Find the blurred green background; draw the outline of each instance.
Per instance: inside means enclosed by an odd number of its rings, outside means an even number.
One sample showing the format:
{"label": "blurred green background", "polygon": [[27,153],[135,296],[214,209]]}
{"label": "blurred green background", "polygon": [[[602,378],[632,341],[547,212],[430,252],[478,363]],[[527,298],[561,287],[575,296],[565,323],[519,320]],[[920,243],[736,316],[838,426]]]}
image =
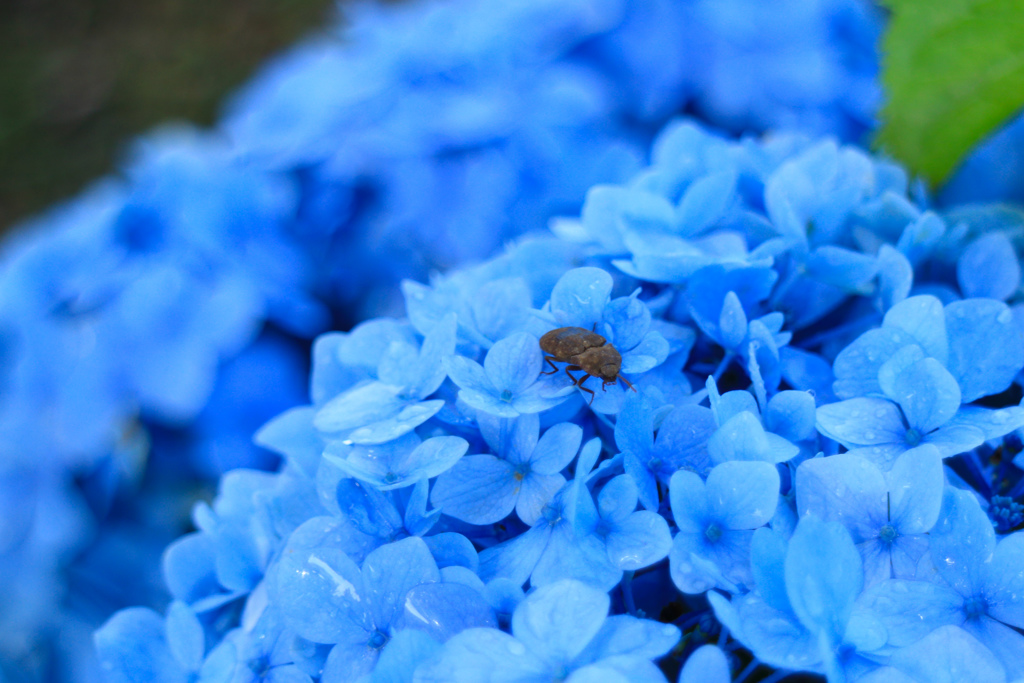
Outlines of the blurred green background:
{"label": "blurred green background", "polygon": [[0,0],[0,230],[60,199],[72,195],[90,181],[113,169],[119,154],[132,137],[165,120],[183,119],[202,124],[212,124],[225,95],[244,82],[267,57],[281,50],[334,15],[334,0]]}

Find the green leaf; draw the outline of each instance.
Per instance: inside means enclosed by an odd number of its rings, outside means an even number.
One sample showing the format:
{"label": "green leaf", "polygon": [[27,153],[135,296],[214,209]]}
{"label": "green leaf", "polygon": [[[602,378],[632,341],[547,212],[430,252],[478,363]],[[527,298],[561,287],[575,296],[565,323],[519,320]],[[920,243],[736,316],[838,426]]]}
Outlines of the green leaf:
{"label": "green leaf", "polygon": [[936,185],[946,179],[970,148],[1024,107],[1024,0],[885,0],[893,15],[884,40],[883,77],[887,100],[881,116],[883,125],[874,143]]}

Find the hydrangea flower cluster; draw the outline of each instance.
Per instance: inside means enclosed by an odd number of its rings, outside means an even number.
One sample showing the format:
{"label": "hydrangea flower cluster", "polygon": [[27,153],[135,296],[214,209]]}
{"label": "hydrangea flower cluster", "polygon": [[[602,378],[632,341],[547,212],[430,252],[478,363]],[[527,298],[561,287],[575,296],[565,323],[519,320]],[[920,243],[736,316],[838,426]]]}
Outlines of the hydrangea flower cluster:
{"label": "hydrangea flower cluster", "polygon": [[[165,615],[142,607],[119,612],[95,636],[110,681],[573,681],[775,681],[798,671],[824,675],[831,681],[1013,681],[1024,677],[1024,536],[1021,532],[1024,318],[1019,302],[1021,216],[1002,207],[974,206],[939,215],[908,197],[907,175],[897,166],[835,141],[786,134],[728,139],[681,119],[657,137],[649,166],[627,183],[592,187],[579,216],[555,221],[554,235],[521,240],[485,263],[402,285],[406,316],[371,318],[347,332],[322,334],[314,344],[309,404],[286,410],[258,431],[256,441],[285,459],[277,473],[241,469],[225,474],[215,503],[194,508],[195,530],[167,548],[162,569],[175,601]],[[589,377],[580,356],[546,356],[539,338],[561,328],[581,343],[598,333],[622,358],[615,370],[634,386]]]}
{"label": "hydrangea flower cluster", "polygon": [[[576,212],[586,188],[597,182],[623,182],[643,164],[649,139],[669,116],[687,108],[730,130],[782,126],[855,138],[869,126],[876,96],[874,46],[879,24],[875,11],[858,0],[773,3],[772,14],[790,18],[774,32],[748,30],[752,4],[613,0],[485,2],[462,1],[355,7],[345,23],[273,62],[234,99],[214,131],[168,127],[138,142],[118,178],[108,179],[29,224],[6,247],[0,277],[0,443],[0,678],[88,680],[87,633],[117,606],[161,601],[155,558],[163,545],[184,530],[182,511],[195,499],[196,482],[238,467],[274,469],[278,456],[250,444],[251,433],[269,417],[304,401],[308,342],[315,334],[392,310],[397,281],[489,256],[507,239],[542,227],[550,214]],[[414,429],[438,414],[433,374],[396,355],[391,371],[367,365],[364,373],[401,390],[389,397],[377,386],[370,413]],[[408,437],[389,452],[408,477],[424,477],[416,463],[429,455]],[[626,371],[642,367],[659,354],[644,337],[614,341],[631,355]],[[477,311],[481,333],[501,338],[518,323],[501,323],[502,311]],[[518,405],[540,399],[526,387],[516,387]],[[401,336],[427,363],[416,332]],[[724,84],[760,73],[741,92]],[[606,315],[634,316],[639,300]],[[496,285],[495,296],[519,296]]]}

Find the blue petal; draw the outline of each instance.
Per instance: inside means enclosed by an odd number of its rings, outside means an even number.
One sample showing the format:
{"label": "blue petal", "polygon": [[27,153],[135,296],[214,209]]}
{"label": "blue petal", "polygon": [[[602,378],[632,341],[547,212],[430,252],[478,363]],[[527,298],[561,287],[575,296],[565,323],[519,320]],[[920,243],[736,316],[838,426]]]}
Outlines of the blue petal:
{"label": "blue petal", "polygon": [[412,629],[397,632],[381,654],[368,683],[412,683],[414,674],[419,665],[431,659],[440,648],[440,644],[424,632]]}
{"label": "blue petal", "polygon": [[982,444],[985,440],[983,430],[973,426],[956,422],[955,418],[937,430],[926,436],[923,441],[936,447],[943,458],[948,457],[969,451]]}
{"label": "blue petal", "polygon": [[828,457],[808,459],[800,465],[796,474],[796,498],[798,514],[802,517],[809,514],[822,520],[840,522],[851,534],[855,542],[862,542],[877,535],[879,529],[887,522],[887,485],[881,472],[871,461],[846,453]]}
{"label": "blue petal", "polygon": [[944,584],[927,581],[908,581],[891,579],[880,582],[866,590],[859,603],[881,621],[888,633],[888,644],[897,647],[913,644],[942,625],[962,623],[963,596]]}
{"label": "blue petal", "polygon": [[889,492],[889,516],[894,526],[902,536],[927,533],[936,524],[942,504],[944,480],[941,456],[933,446],[923,445],[906,452],[897,459],[887,477]]}
{"label": "blue petal", "polygon": [[961,387],[963,403],[969,403],[981,397],[999,393],[1008,388],[1017,374],[1024,366],[1024,335],[1021,323],[1007,306],[1001,302],[985,299],[971,299],[950,303],[945,309],[945,324],[949,331],[949,360],[947,366]]}
{"label": "blue petal", "polygon": [[401,486],[405,486],[420,480],[433,478],[450,469],[464,454],[468,448],[468,442],[460,437],[450,436],[439,436],[430,438],[420,444],[397,465],[396,472],[403,480],[401,484],[396,482],[381,488],[385,490]]}
{"label": "blue petal", "polygon": [[277,416],[260,428],[253,438],[256,444],[285,456],[309,477],[315,475],[325,444],[314,429],[313,420],[316,410],[313,406],[300,406],[286,411]]}
{"label": "blue petal", "polygon": [[748,323],[747,318],[739,299],[733,291],[729,291],[724,299],[718,323],[719,338],[723,347],[727,349],[736,349],[746,336]]}
{"label": "blue petal", "polygon": [[422,538],[443,575],[446,569],[457,568],[466,569],[475,573],[479,567],[479,557],[471,541],[461,534],[453,532],[443,532]]}
{"label": "blue petal", "polygon": [[1002,233],[994,232],[984,235],[970,244],[963,252],[957,262],[957,277],[961,290],[965,298],[989,298],[1004,301],[1016,292],[1021,280],[1021,269],[1014,247],[1008,238]]}
{"label": "blue petal", "polygon": [[915,680],[933,683],[958,683],[966,679],[978,683],[1005,683],[1006,676],[1000,663],[984,645],[957,626],[950,625],[939,628],[915,643],[895,652],[890,659],[889,665],[907,674]]}
{"label": "blue petal", "polygon": [[764,420],[766,429],[790,441],[799,441],[809,439],[814,435],[816,418],[815,409],[815,398],[809,391],[799,391],[787,390],[778,393],[770,399],[764,413]]}
{"label": "blue petal", "polygon": [[388,418],[398,413],[405,403],[399,396],[402,391],[401,387],[386,384],[379,382],[371,382],[346,392],[332,399],[319,410],[314,418],[314,426],[319,430],[330,433],[348,430]]}
{"label": "blue petal", "polygon": [[811,253],[806,262],[807,276],[819,282],[831,285],[847,291],[856,293],[861,287],[875,276],[878,266],[876,259],[870,256],[836,246],[826,245],[816,249]]}
{"label": "blue petal", "polygon": [[626,655],[647,659],[655,659],[665,655],[679,642],[681,633],[677,627],[647,619],[642,619],[627,615],[613,615],[606,619],[598,632],[579,656],[577,661],[592,662],[611,656]]}
{"label": "blue petal", "polygon": [[631,477],[637,487],[639,500],[647,510],[657,510],[660,505],[658,490],[658,480],[648,465],[647,454],[642,454],[646,460],[641,459],[631,451],[624,452],[623,463],[625,473]]}
{"label": "blue petal", "polygon": [[610,480],[601,490],[597,499],[600,516],[607,522],[614,524],[622,522],[635,511],[638,500],[638,490],[634,480],[627,475],[620,475]]}
{"label": "blue petal", "polygon": [[532,526],[536,524],[542,513],[544,506],[548,504],[567,482],[561,474],[549,475],[544,475],[537,473],[532,473],[523,480],[515,508],[518,516],[526,524]]}
{"label": "blue petal", "polygon": [[791,614],[792,610],[786,590],[784,566],[787,547],[785,539],[775,530],[768,528],[762,528],[755,531],[751,543],[751,567],[757,590],[767,605],[782,612]]}
{"label": "blue petal", "polygon": [[483,367],[479,364],[465,357],[456,355],[444,358],[443,363],[448,375],[455,384],[465,391],[485,396],[489,396],[496,393],[495,387],[488,377]]}
{"label": "blue petal", "polygon": [[1024,426],[1024,407],[1012,406],[993,410],[974,405],[961,407],[957,414],[944,426],[949,427],[962,425],[974,427],[982,431],[984,440],[992,440],[1003,436]]}
{"label": "blue petal", "polygon": [[723,425],[741,412],[748,412],[758,418],[761,414],[756,399],[751,392],[743,390],[734,390],[721,395],[717,395],[717,385],[714,393],[710,393],[713,377],[709,377],[708,382],[711,406],[718,424]]}
{"label": "blue petal", "polygon": [[439,570],[429,550],[421,538],[409,537],[399,541],[382,546],[369,554],[364,561],[362,571],[365,587],[366,607],[372,615],[374,624],[379,630],[389,626],[402,606],[406,593],[415,586],[425,583],[431,583],[440,581]]}
{"label": "blue petal", "polygon": [[719,464],[730,461],[764,461],[774,463],[787,461],[797,455],[799,448],[780,437],[769,438],[773,436],[765,432],[758,418],[748,412],[741,412],[730,419],[726,424],[722,425],[708,441],[707,448],[712,461]]}
{"label": "blue petal", "polygon": [[961,399],[960,389],[952,375],[933,358],[925,358],[904,369],[895,379],[893,385],[893,397],[899,402],[910,425],[924,435],[942,426],[955,414],[960,405]]}
{"label": "blue petal", "polygon": [[523,585],[530,577],[548,544],[551,534],[551,527],[539,524],[517,536],[496,546],[483,550],[480,554],[480,566],[479,577],[486,582],[498,578],[509,579],[517,585]]}
{"label": "blue petal", "polygon": [[573,386],[563,384],[561,378],[555,377],[546,377],[535,382],[512,399],[511,407],[519,414],[525,414],[538,413],[560,405],[569,399],[576,391]]}
{"label": "blue petal", "polygon": [[878,384],[885,396],[891,400],[898,402],[895,396],[896,392],[895,384],[898,376],[914,364],[927,357],[923,349],[918,344],[910,344],[898,349],[878,370]]}
{"label": "blue petal", "polygon": [[509,391],[513,396],[521,392],[535,382],[541,370],[543,359],[538,339],[527,333],[518,333],[498,341],[488,352],[484,362],[484,367],[487,377],[498,392]]}
{"label": "blue petal", "polygon": [[970,620],[963,623],[961,628],[975,638],[994,654],[1005,670],[1008,680],[1019,681],[1024,674],[1024,636],[1015,630],[987,616]]}
{"label": "blue petal", "polygon": [[601,320],[603,311],[609,300],[612,288],[612,278],[606,271],[596,268],[586,267],[570,270],[559,279],[551,293],[550,308],[560,326],[575,326],[590,329],[592,324]]}
{"label": "blue petal", "polygon": [[600,629],[608,614],[610,600],[604,592],[574,580],[563,580],[535,589],[517,608],[513,616],[511,627],[513,635],[531,651],[549,661],[556,662],[570,662],[583,650]]}
{"label": "blue petal", "polygon": [[612,332],[610,340],[620,352],[632,349],[637,346],[648,332],[651,324],[651,313],[647,306],[635,296],[613,299],[605,308],[603,312],[603,323],[611,328]]}
{"label": "blue petal", "polygon": [[459,460],[452,469],[438,477],[431,494],[432,503],[441,509],[443,513],[471,524],[490,524],[505,518],[514,509],[518,495],[519,484],[513,478],[513,466],[507,462],[491,455],[470,455]]}
{"label": "blue petal", "polygon": [[642,458],[652,449],[654,443],[653,414],[652,407],[644,404],[644,395],[635,395],[626,398],[616,422],[614,435],[616,444],[621,452],[631,452]]}
{"label": "blue petal", "polygon": [[896,304],[906,299],[910,292],[913,282],[913,267],[903,254],[887,244],[883,244],[878,251],[878,295],[881,300],[883,310],[887,310]]}
{"label": "blue petal", "polygon": [[995,534],[991,523],[972,493],[947,487],[944,493],[943,505],[939,521],[930,533],[931,555],[939,560],[933,563],[940,576],[951,586],[963,595],[972,595],[981,589],[985,564],[989,562],[996,547]]}
{"label": "blue petal", "polygon": [[427,506],[429,490],[429,482],[425,479],[420,479],[415,485],[409,497],[403,517],[404,526],[410,535],[423,536],[435,525],[441,514],[441,510],[436,508],[427,513]]}
{"label": "blue petal", "polygon": [[582,442],[583,432],[579,426],[571,423],[562,423],[551,426],[541,437],[529,458],[530,469],[540,474],[549,475],[557,474],[567,467],[578,451]]}
{"label": "blue petal", "polygon": [[779,495],[780,477],[774,465],[764,462],[725,462],[712,469],[706,481],[706,492],[710,515],[725,526],[732,529],[754,529],[767,523],[774,515]]}
{"label": "blue petal", "polygon": [[445,642],[458,633],[470,628],[498,628],[497,620],[493,610],[480,593],[468,586],[457,583],[427,583],[411,588],[402,601],[403,613],[398,619],[396,629],[409,628],[420,630],[440,642]]}
{"label": "blue petal", "polygon": [[683,236],[692,236],[699,234],[716,222],[734,199],[738,179],[735,171],[731,169],[712,172],[694,181],[686,190],[675,211],[675,222]]}
{"label": "blue petal", "polygon": [[643,373],[648,371],[665,361],[669,352],[669,345],[660,332],[651,329],[635,347],[622,353],[622,361],[620,372],[626,374]]}
{"label": "blue petal", "polygon": [[565,579],[572,579],[580,581],[606,592],[612,589],[622,579],[622,571],[612,564],[602,540],[593,534],[576,534],[572,524],[561,523],[554,525],[548,546],[538,561],[531,577],[532,585],[541,586]]}
{"label": "blue petal", "polygon": [[930,355],[944,365],[949,356],[949,348],[946,336],[946,315],[942,308],[942,302],[930,295],[906,298],[888,310],[882,326],[904,331]]}
{"label": "blue petal", "polygon": [[822,633],[833,647],[840,642],[853,608],[854,601],[860,593],[863,585],[863,572],[860,555],[845,528],[837,522],[823,522],[811,516],[802,517],[791,540],[785,563],[787,592],[794,612],[802,623],[813,631]]}
{"label": "blue petal", "polygon": [[989,614],[1000,621],[1019,628],[1024,627],[1024,567],[1024,534],[1017,532],[1002,539],[995,550],[990,563],[985,569],[985,583]]}
{"label": "blue petal", "polygon": [[622,570],[633,571],[647,567],[667,557],[672,546],[672,539],[666,520],[656,513],[644,510],[633,513],[606,536],[606,545],[608,557],[615,566]]}
{"label": "blue petal", "polygon": [[722,650],[713,645],[704,645],[692,653],[687,660],[680,674],[679,683],[728,683],[732,680],[728,663]]}
{"label": "blue petal", "polygon": [[[778,611],[767,605],[754,594],[735,599],[742,623],[741,635],[760,661],[776,667],[788,669],[818,669],[821,661],[818,638],[809,631],[790,613]],[[717,594],[710,594],[716,596],[712,601],[717,613],[725,611],[724,602]]]}
{"label": "blue petal", "polygon": [[696,473],[682,470],[672,475],[669,486],[669,492],[670,504],[674,519],[680,532],[703,534],[709,518],[709,505],[704,483]]}
{"label": "blue petal", "polygon": [[401,406],[394,414],[383,420],[363,425],[348,433],[345,440],[357,444],[383,444],[394,440],[409,433],[414,429],[428,420],[440,411],[445,406],[445,401],[441,399],[436,399],[415,403],[407,403]]}
{"label": "blue petal", "polygon": [[168,648],[185,671],[198,671],[202,664],[205,651],[205,639],[202,626],[194,612],[181,601],[173,601],[168,608],[166,620],[166,635]]}
{"label": "blue petal", "polygon": [[898,406],[884,399],[874,398],[855,398],[844,401],[819,407],[816,414],[818,430],[824,435],[851,449],[861,446],[871,446],[904,442],[907,429],[904,424],[902,414]]}
{"label": "blue petal", "polygon": [[285,624],[303,637],[318,643],[334,643],[352,638],[367,632],[371,627],[366,609],[366,593],[359,569],[340,548],[339,536],[342,523],[328,518],[315,518],[300,526],[292,535],[277,564],[267,576],[270,599],[280,607],[280,612]]}
{"label": "blue petal", "polygon": [[112,681],[119,683],[185,683],[189,677],[169,650],[164,638],[164,623],[160,616],[148,608],[135,607],[116,612],[95,634],[94,639],[98,659]]}
{"label": "blue petal", "polygon": [[931,357],[946,365],[949,354],[949,348],[947,340],[947,317],[943,309],[941,301],[931,295],[921,295],[906,299],[892,307],[885,315],[883,327],[899,329],[909,334],[924,350]]}
{"label": "blue petal", "polygon": [[881,368],[895,353],[905,346],[916,343],[914,338],[901,329],[883,328],[867,331],[838,354],[833,367],[835,376],[834,391],[837,397],[844,399],[882,393],[878,380],[878,375]]}
{"label": "blue petal", "polygon": [[532,302],[531,292],[525,280],[521,278],[504,278],[488,282],[480,288],[473,302],[473,318],[480,333],[485,337],[493,341],[500,339],[522,328],[528,317]]}
{"label": "blue petal", "polygon": [[674,584],[684,593],[697,594],[717,587],[738,593],[742,589],[735,583],[748,584],[752,581],[749,568],[749,549],[752,532],[726,530],[717,542],[710,544],[702,530],[699,534],[681,531],[675,537],[669,554],[670,574]]}
{"label": "blue petal", "polygon": [[700,406],[684,405],[673,410],[663,419],[654,447],[654,455],[663,461],[677,468],[686,466],[702,472],[711,465],[708,453],[708,440],[717,428],[712,410]]}
{"label": "blue petal", "polygon": [[446,375],[446,371],[442,359],[449,357],[455,352],[456,336],[456,315],[450,312],[436,324],[425,337],[421,348],[412,368],[409,369],[409,376],[404,384],[411,398],[422,399],[434,393],[441,385]]}
{"label": "blue petal", "polygon": [[549,665],[540,657],[532,652],[514,637],[494,629],[470,629],[456,635],[446,643],[433,659],[421,665],[416,672],[416,683],[477,683],[493,676],[494,672],[501,671],[510,681],[537,679],[550,674]]}

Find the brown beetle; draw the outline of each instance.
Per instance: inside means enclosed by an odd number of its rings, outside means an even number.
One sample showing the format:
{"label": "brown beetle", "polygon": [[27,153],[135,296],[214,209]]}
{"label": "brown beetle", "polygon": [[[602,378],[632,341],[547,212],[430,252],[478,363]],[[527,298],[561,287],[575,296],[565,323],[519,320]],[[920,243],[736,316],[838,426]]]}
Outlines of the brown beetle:
{"label": "brown beetle", "polygon": [[[565,368],[565,372],[580,390],[591,394],[591,405],[596,393],[582,384],[591,376],[599,377],[603,380],[602,389],[620,379],[635,392],[636,390],[628,380],[619,374],[621,366],[621,355],[605,338],[594,331],[589,331],[579,327],[563,327],[549,331],[540,338],[540,347],[547,355],[543,358],[553,369],[542,374],[549,375],[559,371],[553,361],[569,363]],[[586,372],[584,376],[578,378],[571,373],[578,370]]]}

